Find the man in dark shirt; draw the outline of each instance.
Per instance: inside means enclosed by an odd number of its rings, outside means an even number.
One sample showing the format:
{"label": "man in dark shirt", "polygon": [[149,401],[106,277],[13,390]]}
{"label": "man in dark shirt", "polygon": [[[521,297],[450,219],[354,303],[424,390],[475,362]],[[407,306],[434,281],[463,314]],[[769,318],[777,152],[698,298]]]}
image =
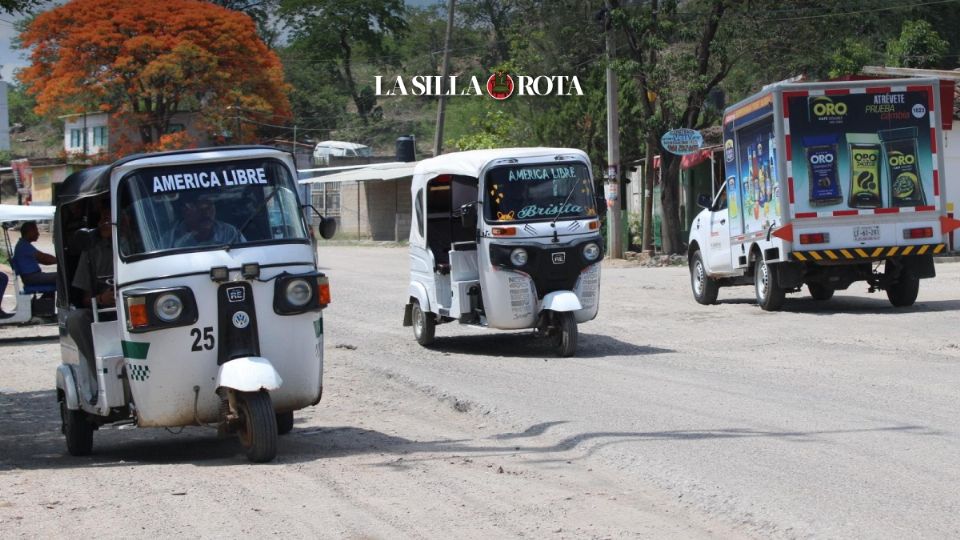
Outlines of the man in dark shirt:
{"label": "man in dark shirt", "polygon": [[[96,388],[95,369],[95,353],[91,326],[94,321],[92,309],[94,299],[99,309],[115,306],[114,289],[112,283],[105,283],[101,278],[113,276],[113,252],[109,204],[101,209],[98,225],[99,239],[97,243],[85,250],[81,255],[72,285],[83,292],[82,307],[71,312],[68,316],[66,322],[67,331],[76,344],[81,357],[81,362],[88,367],[91,378],[90,389]],[[96,396],[95,390],[92,396]]]}

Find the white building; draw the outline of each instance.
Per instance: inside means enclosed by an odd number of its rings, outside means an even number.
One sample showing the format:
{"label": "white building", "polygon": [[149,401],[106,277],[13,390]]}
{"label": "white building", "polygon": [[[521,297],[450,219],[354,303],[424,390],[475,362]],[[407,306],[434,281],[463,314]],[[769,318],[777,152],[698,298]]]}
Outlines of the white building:
{"label": "white building", "polygon": [[72,154],[91,155],[109,151],[109,115],[105,113],[81,113],[62,117],[65,125],[64,132],[64,148],[68,155]]}

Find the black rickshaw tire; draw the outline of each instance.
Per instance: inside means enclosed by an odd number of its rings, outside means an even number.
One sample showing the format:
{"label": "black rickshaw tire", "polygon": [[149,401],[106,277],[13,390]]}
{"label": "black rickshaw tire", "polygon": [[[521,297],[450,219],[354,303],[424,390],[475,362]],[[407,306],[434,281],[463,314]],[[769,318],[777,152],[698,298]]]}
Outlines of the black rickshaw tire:
{"label": "black rickshaw tire", "polygon": [[246,451],[246,455],[251,462],[260,463],[272,461],[276,457],[278,433],[277,419],[269,394],[265,391],[257,392],[239,392],[237,401],[241,418],[241,425],[238,431],[238,435]]}
{"label": "black rickshaw tire", "polygon": [[294,411],[287,411],[289,412],[276,413],[277,431],[279,435],[284,435],[289,433],[294,427]]}
{"label": "black rickshaw tire", "polygon": [[80,410],[74,410],[68,409],[65,400],[60,400],[60,409],[62,425],[62,431],[65,436],[67,449],[68,453],[72,456],[85,456],[92,453],[94,425],[87,418],[86,413]]}

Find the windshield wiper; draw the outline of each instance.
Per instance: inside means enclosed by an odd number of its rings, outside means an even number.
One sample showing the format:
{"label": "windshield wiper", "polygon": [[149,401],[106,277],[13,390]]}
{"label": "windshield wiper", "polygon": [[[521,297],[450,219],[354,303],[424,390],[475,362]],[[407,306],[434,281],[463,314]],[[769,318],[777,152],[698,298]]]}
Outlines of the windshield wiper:
{"label": "windshield wiper", "polygon": [[556,223],[561,216],[564,208],[568,202],[570,198],[579,186],[581,180],[577,179],[574,183],[571,189],[566,196],[563,202],[558,209],[557,215],[556,216],[551,223],[551,227],[553,228],[553,236],[552,243],[558,243],[559,239],[556,227]]}
{"label": "windshield wiper", "polygon": [[230,240],[224,247],[224,249],[229,250],[243,233],[253,220],[265,207],[276,194],[279,190],[275,185],[273,190],[250,215],[238,229],[237,227],[233,236]]}

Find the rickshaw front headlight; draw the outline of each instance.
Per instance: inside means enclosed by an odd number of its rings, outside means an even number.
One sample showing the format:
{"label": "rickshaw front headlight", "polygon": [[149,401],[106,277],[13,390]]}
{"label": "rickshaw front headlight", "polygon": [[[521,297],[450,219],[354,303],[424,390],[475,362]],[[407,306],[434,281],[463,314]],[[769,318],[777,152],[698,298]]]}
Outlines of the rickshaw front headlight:
{"label": "rickshaw front headlight", "polygon": [[178,319],[183,312],[183,301],[175,294],[168,293],[158,296],[154,303],[154,311],[156,315],[161,321],[169,323]]}
{"label": "rickshaw front headlight", "polygon": [[527,251],[523,248],[516,248],[512,250],[510,256],[510,260],[513,265],[520,267],[525,265],[528,261],[528,255]]}
{"label": "rickshaw front headlight", "polygon": [[313,294],[313,289],[307,280],[303,279],[293,279],[288,282],[286,286],[285,295],[287,301],[290,305],[298,308],[306,305],[312,300]]}
{"label": "rickshaw front headlight", "polygon": [[590,242],[583,247],[583,255],[586,260],[591,262],[596,260],[599,258],[601,251],[599,246],[595,242]]}

